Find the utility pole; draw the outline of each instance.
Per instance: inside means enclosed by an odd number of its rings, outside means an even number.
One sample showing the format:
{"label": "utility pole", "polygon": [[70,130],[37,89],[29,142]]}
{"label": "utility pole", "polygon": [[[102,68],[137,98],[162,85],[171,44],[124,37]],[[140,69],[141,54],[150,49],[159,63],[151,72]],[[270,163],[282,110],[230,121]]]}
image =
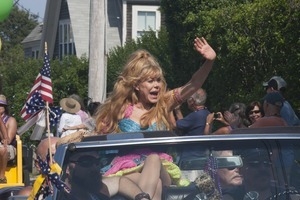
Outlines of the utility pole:
{"label": "utility pole", "polygon": [[89,47],[89,67],[88,90],[88,97],[92,98],[92,101],[97,101],[103,103],[106,98],[106,76],[107,72],[106,67],[106,40],[105,42],[106,34],[106,0],[90,0],[90,24]]}

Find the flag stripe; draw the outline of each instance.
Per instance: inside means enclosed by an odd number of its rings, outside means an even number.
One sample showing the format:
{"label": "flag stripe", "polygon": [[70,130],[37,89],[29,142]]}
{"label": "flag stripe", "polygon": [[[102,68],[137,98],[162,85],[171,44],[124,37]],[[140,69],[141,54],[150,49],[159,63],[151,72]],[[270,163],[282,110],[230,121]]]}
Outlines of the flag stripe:
{"label": "flag stripe", "polygon": [[35,80],[32,88],[20,113],[22,118],[27,121],[31,116],[35,114],[36,113],[30,113],[28,112],[26,104],[29,103],[31,98],[36,91],[38,91],[40,93],[43,100],[50,103],[53,103],[52,86],[51,76],[50,74],[51,70],[50,69],[50,62],[49,57],[47,53],[45,53],[44,60],[44,64]]}

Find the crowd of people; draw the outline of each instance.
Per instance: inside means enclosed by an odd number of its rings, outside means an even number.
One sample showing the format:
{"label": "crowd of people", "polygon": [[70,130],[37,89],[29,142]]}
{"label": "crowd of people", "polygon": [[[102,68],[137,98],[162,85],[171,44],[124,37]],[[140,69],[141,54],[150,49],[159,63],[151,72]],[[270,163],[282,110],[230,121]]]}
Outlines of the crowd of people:
{"label": "crowd of people", "polygon": [[[84,130],[90,134],[114,134],[122,132],[153,131],[162,130],[174,131],[182,135],[188,136],[201,135],[230,134],[234,129],[243,128],[251,128],[271,126],[295,126],[300,125],[300,121],[288,101],[283,97],[287,84],[281,77],[275,76],[262,85],[266,88],[266,94],[262,100],[252,102],[247,106],[243,103],[238,102],[234,103],[224,112],[210,112],[206,105],[207,93],[202,86],[212,69],[216,54],[204,38],[195,37],[194,48],[205,60],[187,83],[175,89],[168,89],[161,67],[155,58],[147,50],[138,50],[130,56],[121,73],[118,77],[113,90],[103,104],[96,102],[90,103],[87,110],[80,96],[74,94],[59,101],[63,111],[57,130],[57,139],[56,143],[63,139],[70,138],[69,143],[79,130]],[[109,197],[119,191],[110,192],[110,185],[123,184],[137,188],[132,194],[124,194],[133,199],[161,199],[162,187],[172,185],[172,180],[162,165],[160,158],[155,154],[151,154],[144,160],[142,169],[138,172],[130,174],[109,183],[106,178],[89,180],[89,187],[93,184],[98,187],[104,187],[101,194],[95,193],[94,187],[86,188],[91,190],[89,194],[79,194],[74,191],[69,194],[86,200],[87,195],[105,196]],[[9,116],[7,110],[7,102],[5,96],[0,95],[1,133],[0,160],[0,183],[6,183],[6,178],[4,173],[8,159],[13,159],[15,155],[11,152],[9,157],[5,156],[11,151],[6,147],[11,146],[12,152],[15,152],[14,141],[17,128],[17,124],[14,118]],[[82,187],[81,177],[76,177],[74,171],[85,169],[80,163],[81,158],[88,155],[75,155],[68,167],[70,188]],[[180,111],[180,107],[185,101],[192,112],[184,117]],[[221,182],[225,189],[229,184],[225,179]],[[240,183],[240,176],[236,176],[236,186]],[[228,151],[226,155],[231,155],[233,151]],[[95,160],[91,154],[89,160]],[[227,171],[219,172],[224,175]],[[237,174],[237,170],[231,172]]]}
{"label": "crowd of people", "polygon": [[[202,96],[195,96],[196,93],[188,99],[187,103],[189,107],[193,112],[181,119],[177,120],[176,128],[185,133],[185,135],[191,135],[195,135],[230,134],[233,129],[242,128],[253,128],[279,126],[300,126],[300,120],[290,104],[284,97],[284,92],[286,91],[287,85],[283,78],[278,76],[274,76],[267,82],[262,84],[267,94],[263,98],[256,101],[251,101],[249,105],[239,102],[232,103],[227,110],[223,112],[210,113],[204,105],[207,94],[202,92]],[[200,91],[205,91],[201,88],[196,92],[200,95]],[[176,107],[176,113],[180,113]],[[199,102],[204,99],[204,103]],[[200,107],[202,109],[197,109],[196,107]],[[199,121],[195,120],[196,117]]]}

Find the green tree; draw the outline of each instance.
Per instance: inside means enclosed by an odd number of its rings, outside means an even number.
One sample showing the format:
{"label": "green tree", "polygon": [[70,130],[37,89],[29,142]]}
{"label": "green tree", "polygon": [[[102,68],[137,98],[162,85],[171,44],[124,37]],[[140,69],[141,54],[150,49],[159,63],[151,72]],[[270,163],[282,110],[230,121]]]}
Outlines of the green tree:
{"label": "green tree", "polygon": [[[294,88],[287,91],[288,98],[298,107],[300,106],[296,94],[300,92],[296,85],[299,81],[299,54],[297,51],[299,44],[299,36],[300,8],[298,0],[291,1],[275,0],[239,1],[225,0],[208,1],[206,2],[194,0],[162,0],[162,9],[165,15],[167,28],[169,35],[169,41],[172,46],[172,64],[182,71],[187,72],[185,77],[179,78],[183,75],[178,75],[178,81],[186,81],[190,75],[188,72],[193,73],[196,64],[200,60],[189,47],[195,35],[200,36],[204,36],[214,48],[218,55],[213,70],[205,83],[204,87],[208,92],[210,105],[215,109],[227,108],[233,102],[237,101],[247,103],[253,100],[259,100],[264,94],[262,86],[262,82],[269,79],[272,75],[280,75],[286,79],[289,88]],[[190,10],[185,9],[188,6],[192,6]]]}
{"label": "green tree", "polygon": [[168,45],[168,35],[164,27],[163,27],[156,37],[156,32],[152,31],[143,35],[139,40],[135,41],[136,40],[129,41],[122,47],[119,46],[112,49],[109,53],[108,57],[107,90],[108,94],[112,90],[115,82],[118,76],[126,62],[130,54],[139,49],[144,49],[150,52],[154,56],[155,56],[166,74],[167,81],[170,85],[168,86],[174,85],[175,81],[173,78],[173,73],[171,70],[170,53],[170,49]]}
{"label": "green tree", "polygon": [[8,18],[1,22],[0,23],[0,37],[2,41],[3,45],[2,50],[2,54],[6,52],[10,47],[14,47],[16,45],[20,44],[25,37],[32,31],[35,26],[37,26],[38,22],[37,20],[38,16],[32,14],[27,11],[21,9],[17,6],[15,5],[12,10]]}
{"label": "green tree", "polygon": [[[33,85],[35,79],[43,65],[43,59],[24,59],[24,52],[20,44],[16,46],[7,50],[5,58],[3,56],[0,66],[0,72],[3,88],[2,93],[8,98],[10,112],[17,120],[19,127],[25,123],[23,119],[20,116],[20,112]],[[84,57],[80,59],[74,56],[69,57],[65,57],[62,61],[56,60],[50,60],[51,72],[51,76],[53,87],[53,92],[54,106],[59,106],[59,100],[75,93],[84,98],[87,98],[88,68],[88,60]],[[21,137],[25,143],[31,143],[29,141],[30,131]]]}

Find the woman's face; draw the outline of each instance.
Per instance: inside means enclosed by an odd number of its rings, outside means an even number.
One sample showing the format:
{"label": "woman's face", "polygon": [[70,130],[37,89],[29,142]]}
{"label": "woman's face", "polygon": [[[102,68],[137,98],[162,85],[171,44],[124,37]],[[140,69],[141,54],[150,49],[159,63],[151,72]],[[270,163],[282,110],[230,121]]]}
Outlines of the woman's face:
{"label": "woman's face", "polygon": [[250,119],[252,123],[256,122],[258,119],[262,117],[262,114],[258,106],[255,106],[249,113],[249,119]]}
{"label": "woman's face", "polygon": [[135,89],[138,91],[138,95],[139,101],[146,103],[150,103],[153,104],[158,102],[162,86],[163,86],[163,82],[161,78],[159,77],[152,78],[150,77],[144,81],[138,84],[138,85]]}

